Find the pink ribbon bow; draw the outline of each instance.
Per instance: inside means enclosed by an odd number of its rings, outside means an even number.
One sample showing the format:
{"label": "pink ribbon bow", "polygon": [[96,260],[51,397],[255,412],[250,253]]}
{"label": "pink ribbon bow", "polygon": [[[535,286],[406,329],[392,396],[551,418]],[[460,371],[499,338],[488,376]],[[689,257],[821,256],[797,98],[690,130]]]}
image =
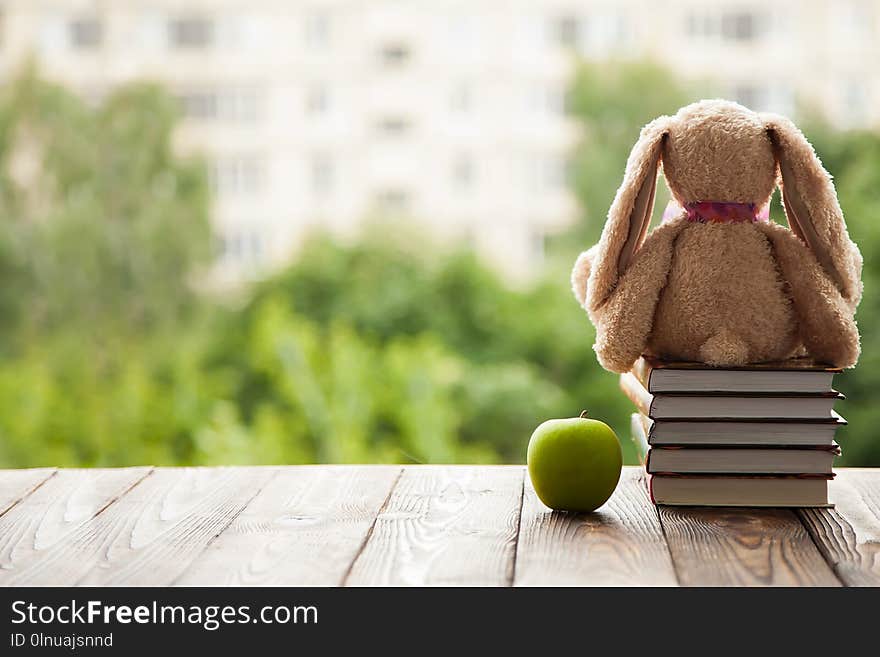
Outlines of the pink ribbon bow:
{"label": "pink ribbon bow", "polygon": [[685,213],[688,221],[699,223],[716,223],[729,224],[736,223],[769,222],[769,202],[760,207],[755,203],[746,203],[706,201],[687,203],[683,208],[675,199],[671,199],[666,208],[663,215],[664,222],[677,218]]}

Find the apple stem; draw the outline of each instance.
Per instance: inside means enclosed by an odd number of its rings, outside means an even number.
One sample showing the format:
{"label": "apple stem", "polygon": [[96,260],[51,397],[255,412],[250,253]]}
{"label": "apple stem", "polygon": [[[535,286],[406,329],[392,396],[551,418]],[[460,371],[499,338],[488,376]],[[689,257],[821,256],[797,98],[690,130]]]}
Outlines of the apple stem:
{"label": "apple stem", "polygon": [[583,419],[588,418],[588,414],[589,415],[587,410],[582,410],[579,417]]}

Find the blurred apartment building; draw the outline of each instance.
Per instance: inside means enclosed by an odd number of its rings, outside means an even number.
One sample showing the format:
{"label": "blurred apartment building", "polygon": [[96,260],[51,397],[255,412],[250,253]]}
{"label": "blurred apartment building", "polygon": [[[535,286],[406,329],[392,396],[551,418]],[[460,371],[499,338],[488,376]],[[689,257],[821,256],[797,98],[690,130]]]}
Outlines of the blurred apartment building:
{"label": "blurred apartment building", "polygon": [[686,77],[716,79],[725,94],[757,109],[791,112],[801,100],[813,103],[841,126],[875,126],[880,119],[877,25],[878,1],[628,0],[299,0],[0,0],[0,81],[14,75],[27,56],[35,56],[43,73],[96,101],[116,85],[141,77],[161,81],[179,99],[183,120],[175,140],[180,150],[207,154],[214,193],[213,218],[219,247],[217,274],[220,281],[241,281],[289,258],[306,233],[317,226],[343,237],[354,236],[368,217],[395,217],[414,222],[427,248],[444,241],[463,240],[512,277],[526,278],[542,260],[544,236],[574,220],[578,207],[566,187],[566,159],[579,134],[565,110],[566,88],[577,54],[588,59],[654,57]]}

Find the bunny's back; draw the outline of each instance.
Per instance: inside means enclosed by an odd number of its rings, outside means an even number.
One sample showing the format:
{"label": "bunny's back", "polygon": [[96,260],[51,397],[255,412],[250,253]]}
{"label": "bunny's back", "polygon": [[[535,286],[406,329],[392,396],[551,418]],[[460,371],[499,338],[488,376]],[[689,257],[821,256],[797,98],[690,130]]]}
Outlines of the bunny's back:
{"label": "bunny's back", "polygon": [[776,264],[768,239],[756,225],[749,223],[723,224],[692,223],[683,218],[674,220],[683,224],[676,240],[672,264],[666,284],[659,298],[648,346],[649,351],[658,356],[670,356],[719,365],[734,365],[760,361],[784,360],[799,350],[797,322],[788,291]]}

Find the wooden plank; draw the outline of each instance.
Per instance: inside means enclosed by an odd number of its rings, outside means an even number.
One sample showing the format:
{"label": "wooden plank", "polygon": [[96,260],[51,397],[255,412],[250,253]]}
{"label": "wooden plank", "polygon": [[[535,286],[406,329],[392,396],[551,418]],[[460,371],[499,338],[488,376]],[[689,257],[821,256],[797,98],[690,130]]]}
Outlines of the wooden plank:
{"label": "wooden plank", "polygon": [[366,544],[345,581],[345,585],[507,585],[511,582],[522,492],[523,468],[519,466],[472,467],[468,466],[418,466],[405,468],[387,503],[379,514]]}
{"label": "wooden plank", "polygon": [[363,544],[380,510],[401,472],[400,466],[296,466],[282,469],[231,524],[192,564],[175,583],[183,585],[302,585],[340,586]]}
{"label": "wooden plank", "polygon": [[68,538],[148,474],[150,467],[114,469],[64,470],[58,472],[0,518],[0,585],[6,585],[16,578],[23,564],[41,557],[55,546],[63,545]]}
{"label": "wooden plank", "polygon": [[835,480],[830,483],[830,499],[835,505],[835,509],[804,509],[798,511],[801,519],[825,558],[842,581],[849,586],[880,586],[880,470],[856,469],[839,469]]}
{"label": "wooden plank", "polygon": [[566,513],[551,511],[539,501],[527,476],[517,551],[515,586],[674,586],[677,582],[672,563],[655,510],[651,504],[641,474],[641,468],[624,468],[618,488],[607,503],[595,512],[587,514]]}
{"label": "wooden plank", "polygon": [[660,506],[659,513],[680,583],[686,586],[840,586],[839,581],[824,560],[795,512],[789,509],[714,508]]}
{"label": "wooden plank", "polygon": [[37,469],[4,470],[0,471],[0,515],[2,515],[41,485],[55,473],[55,468],[41,468]]}
{"label": "wooden plank", "polygon": [[158,468],[120,499],[77,530],[61,544],[56,544],[38,558],[23,565],[9,583],[21,585],[167,585],[180,575],[215,537],[220,534],[242,510],[275,471],[268,468]]}

